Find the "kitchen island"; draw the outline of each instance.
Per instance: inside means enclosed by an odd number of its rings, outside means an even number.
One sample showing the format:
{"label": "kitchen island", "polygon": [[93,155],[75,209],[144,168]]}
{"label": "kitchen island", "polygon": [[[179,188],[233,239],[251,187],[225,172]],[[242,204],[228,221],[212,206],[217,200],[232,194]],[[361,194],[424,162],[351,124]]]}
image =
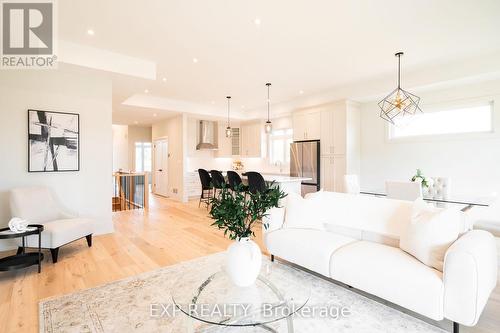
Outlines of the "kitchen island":
{"label": "kitchen island", "polygon": [[[280,186],[280,189],[286,193],[290,193],[292,192],[296,193],[301,194],[301,182],[311,180],[311,178],[297,177],[291,177],[287,175],[269,174],[262,173],[263,178],[268,184],[274,181],[276,185]],[[194,171],[185,173],[185,187],[187,198],[192,198],[199,197],[201,190],[201,185],[197,171]],[[245,184],[247,181],[243,171],[237,171]],[[226,176],[226,172],[223,172],[224,176]]]}
{"label": "kitchen island", "polygon": [[[280,189],[286,193],[290,193],[293,192],[301,195],[301,182],[311,180],[311,178],[299,177],[294,177],[282,175],[262,174],[263,178],[268,184],[273,182],[280,187]],[[245,179],[245,176],[242,176],[242,179]]]}

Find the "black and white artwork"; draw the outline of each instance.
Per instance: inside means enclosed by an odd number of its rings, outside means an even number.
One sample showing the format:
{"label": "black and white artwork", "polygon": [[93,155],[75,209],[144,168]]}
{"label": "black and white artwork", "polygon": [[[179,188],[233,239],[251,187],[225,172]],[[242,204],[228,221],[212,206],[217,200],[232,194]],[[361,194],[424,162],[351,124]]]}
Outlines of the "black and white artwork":
{"label": "black and white artwork", "polygon": [[28,151],[28,172],[44,172],[75,171],[79,171],[79,114],[34,110],[28,110],[28,136],[29,146]]}

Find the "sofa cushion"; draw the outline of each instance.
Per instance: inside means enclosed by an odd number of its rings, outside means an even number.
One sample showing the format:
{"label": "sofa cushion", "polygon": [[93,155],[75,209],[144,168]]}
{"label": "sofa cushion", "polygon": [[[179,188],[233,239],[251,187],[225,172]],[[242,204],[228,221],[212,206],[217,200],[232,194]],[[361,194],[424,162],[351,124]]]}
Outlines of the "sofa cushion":
{"label": "sofa cushion", "polygon": [[326,217],[322,213],[321,202],[317,197],[305,198],[296,193],[292,192],[287,195],[286,199],[285,228],[308,228],[312,229],[323,230],[323,225],[326,219]]}
{"label": "sofa cushion", "polygon": [[285,228],[268,233],[265,237],[265,241],[268,251],[272,254],[291,262],[326,276],[329,276],[330,269],[330,258],[333,252],[346,245],[356,241],[354,238],[347,237],[324,231],[309,229],[297,229],[293,228],[287,229]]}
{"label": "sofa cushion", "polygon": [[435,320],[443,320],[443,290],[442,273],[423,264],[412,256],[397,248],[366,241],[359,241],[347,245],[335,251],[331,257],[330,270],[330,276],[334,279],[384,299],[408,309],[424,315]]}
{"label": "sofa cushion", "polygon": [[[41,239],[41,248],[56,248],[73,241],[93,233],[94,227],[94,221],[89,219],[81,218],[75,218],[73,219],[65,219],[48,222],[43,224],[44,228]],[[38,235],[32,235],[27,237],[26,238],[26,247],[38,247]],[[18,239],[18,245],[21,245],[21,241]]]}
{"label": "sofa cushion", "polygon": [[414,206],[411,223],[405,225],[400,237],[400,248],[405,251],[414,256],[426,265],[431,266],[442,272],[445,253],[450,246],[458,237],[463,227],[463,220],[460,212],[458,208],[439,209],[428,204],[421,199],[416,199]]}
{"label": "sofa cushion", "polygon": [[355,230],[363,230],[389,238],[398,239],[402,229],[406,223],[410,223],[412,208],[412,202],[370,196],[356,195],[334,192],[322,191],[309,198],[319,201],[317,211],[313,214],[319,220],[324,222],[324,228],[329,229],[325,224],[349,228]]}
{"label": "sofa cushion", "polygon": [[341,235],[354,238],[358,240],[364,240],[378,243],[390,246],[399,248],[399,238],[393,235],[385,235],[380,233],[364,230],[362,230],[345,226],[329,223],[325,223],[324,227],[327,231]]}

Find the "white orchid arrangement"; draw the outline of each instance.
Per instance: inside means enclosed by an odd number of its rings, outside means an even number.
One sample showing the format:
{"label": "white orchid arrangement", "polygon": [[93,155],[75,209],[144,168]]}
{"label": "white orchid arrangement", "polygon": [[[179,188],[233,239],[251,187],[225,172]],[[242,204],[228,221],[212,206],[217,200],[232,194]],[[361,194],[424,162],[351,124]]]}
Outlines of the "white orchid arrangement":
{"label": "white orchid arrangement", "polygon": [[418,169],[417,168],[416,173],[411,179],[412,182],[420,182],[422,186],[422,188],[427,188],[431,186],[432,186],[433,182],[432,178],[429,178],[425,177],[420,169]]}

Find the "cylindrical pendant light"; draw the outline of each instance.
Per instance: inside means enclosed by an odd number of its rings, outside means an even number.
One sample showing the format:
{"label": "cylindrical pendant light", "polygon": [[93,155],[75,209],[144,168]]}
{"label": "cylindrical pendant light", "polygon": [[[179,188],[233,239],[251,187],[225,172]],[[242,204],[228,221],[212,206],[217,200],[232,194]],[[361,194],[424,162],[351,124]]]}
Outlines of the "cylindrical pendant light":
{"label": "cylindrical pendant light", "polygon": [[229,138],[232,136],[232,131],[230,125],[230,102],[231,96],[227,96],[226,98],[227,98],[228,111],[227,126],[225,132],[226,137]]}
{"label": "cylindrical pendant light", "polygon": [[270,133],[272,132],[272,124],[270,120],[270,89],[271,83],[266,83],[267,89],[267,120],[265,124],[265,133],[269,134]]}

